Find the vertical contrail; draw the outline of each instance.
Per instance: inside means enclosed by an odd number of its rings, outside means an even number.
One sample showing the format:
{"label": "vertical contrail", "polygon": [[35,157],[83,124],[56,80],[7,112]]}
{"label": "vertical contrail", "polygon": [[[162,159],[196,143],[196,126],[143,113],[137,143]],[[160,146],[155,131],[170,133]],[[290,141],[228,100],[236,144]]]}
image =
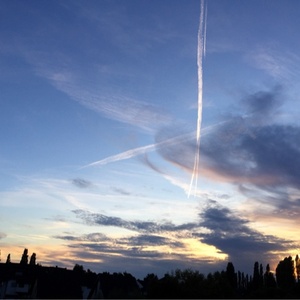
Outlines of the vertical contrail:
{"label": "vertical contrail", "polygon": [[201,128],[202,118],[202,109],[203,87],[203,66],[202,68],[203,60],[204,55],[205,57],[206,37],[206,18],[207,12],[204,4],[204,0],[201,0],[201,7],[198,35],[197,59],[198,73],[198,108],[197,119],[196,142],[196,151],[195,153],[194,166],[190,186],[188,196],[189,198],[191,191],[192,187],[195,177],[195,193],[196,195],[198,176],[199,163],[200,147]]}

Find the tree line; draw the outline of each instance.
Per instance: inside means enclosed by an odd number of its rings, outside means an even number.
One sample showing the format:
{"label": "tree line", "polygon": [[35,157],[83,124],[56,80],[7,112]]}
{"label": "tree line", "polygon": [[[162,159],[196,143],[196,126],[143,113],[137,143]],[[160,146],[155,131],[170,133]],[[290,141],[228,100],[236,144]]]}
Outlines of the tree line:
{"label": "tree line", "polygon": [[[183,270],[177,269],[171,272],[165,274],[161,279],[156,274],[150,273],[143,279],[137,279],[128,272],[111,274],[107,272],[97,274],[101,278],[101,286],[105,298],[138,298],[150,298],[154,299],[179,298],[282,298],[300,298],[300,259],[297,254],[294,260],[291,256],[286,257],[278,263],[274,273],[271,270],[268,263],[265,267],[257,261],[253,264],[253,273],[250,275],[240,271],[236,271],[232,262],[228,262],[225,270],[213,272],[206,275],[194,270],[188,269]],[[29,261],[28,249],[24,249],[20,262],[21,265],[42,266],[36,263],[36,253],[32,254]],[[83,276],[87,274],[96,274],[90,270],[85,271],[83,265],[75,264],[73,271]],[[10,253],[7,257],[6,264],[11,264]]]}
{"label": "tree line", "polygon": [[147,294],[148,298],[228,298],[291,298],[300,299],[300,260],[298,254],[294,260],[290,255],[279,262],[275,270],[275,274],[271,271],[268,263],[265,268],[259,262],[255,262],[253,268],[253,273],[249,275],[239,271],[236,272],[232,262],[228,262],[225,270],[219,271],[205,275],[199,272],[188,269],[183,271],[178,269],[170,273],[165,274],[163,278],[159,279],[155,274],[148,274],[144,279],[144,283],[147,290]]}

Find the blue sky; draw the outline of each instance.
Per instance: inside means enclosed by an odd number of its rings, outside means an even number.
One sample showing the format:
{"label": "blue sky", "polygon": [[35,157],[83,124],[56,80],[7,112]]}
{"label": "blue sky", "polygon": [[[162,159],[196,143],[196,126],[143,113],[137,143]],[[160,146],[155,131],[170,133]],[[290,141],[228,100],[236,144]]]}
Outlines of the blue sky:
{"label": "blue sky", "polygon": [[240,271],[251,272],[255,260],[275,266],[282,256],[298,254],[299,248],[299,205],[300,135],[299,112],[300,42],[298,38],[300,2],[296,0],[279,1],[275,0],[217,0],[204,2],[207,8],[206,54],[203,60],[203,114],[197,191],[188,197],[195,156],[198,95],[197,39],[200,14],[200,1],[152,0],[104,1],[12,1],[0,1],[0,139],[0,236],[2,260],[11,252],[12,261],[19,261],[25,247],[37,254],[37,261],[44,265],[58,265],[72,268],[76,262],[94,271],[129,272],[140,278],[151,272],[161,275],[177,268],[196,268],[203,273],[223,269],[230,259]]}

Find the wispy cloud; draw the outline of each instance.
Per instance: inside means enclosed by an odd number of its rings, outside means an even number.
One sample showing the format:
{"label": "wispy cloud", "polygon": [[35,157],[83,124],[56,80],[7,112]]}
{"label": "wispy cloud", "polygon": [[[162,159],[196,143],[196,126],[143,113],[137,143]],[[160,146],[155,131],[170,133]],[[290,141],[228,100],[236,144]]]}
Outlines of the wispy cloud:
{"label": "wispy cloud", "polygon": [[[282,88],[276,87],[269,91],[260,91],[244,97],[241,102],[240,112],[229,116],[227,121],[216,127],[208,135],[204,135],[201,149],[202,157],[201,171],[215,180],[227,181],[237,185],[242,184],[250,184],[262,190],[270,188],[276,189],[286,187],[293,187],[300,190],[299,180],[300,160],[300,149],[298,141],[300,137],[300,129],[297,125],[280,123],[280,110],[284,100]],[[188,170],[192,169],[193,161],[194,143],[190,141],[179,145],[159,148],[158,152],[167,160]],[[172,134],[172,128],[168,131],[161,132],[156,141],[165,140]]]}
{"label": "wispy cloud", "polygon": [[100,233],[89,233],[91,234],[80,235],[82,236],[68,235],[60,235],[54,236],[54,238],[68,241],[87,242],[89,243],[86,245],[97,245],[92,243],[98,243],[99,248],[101,244],[105,244],[109,247],[113,248],[126,246],[133,247],[138,247],[141,249],[147,246],[167,246],[180,247],[184,247],[184,244],[174,239],[168,238],[163,236],[148,234],[141,234],[137,236],[133,236],[120,238],[116,239],[114,238],[110,238],[104,234]]}
{"label": "wispy cloud", "polygon": [[81,178],[76,178],[72,180],[72,184],[76,186],[76,187],[83,188],[87,188],[93,185],[92,184],[91,182]]}
{"label": "wispy cloud", "polygon": [[96,244],[94,245],[79,244],[72,247],[68,247],[68,251],[74,256],[74,259],[70,258],[65,258],[65,260],[70,261],[70,265],[74,265],[75,263],[79,263],[83,265],[87,268],[101,272],[104,270],[110,273],[124,271],[129,272],[138,278],[143,279],[149,272],[153,272],[161,278],[166,272],[170,272],[176,269],[185,269],[200,270],[205,274],[220,269],[226,268],[226,262],[223,260],[218,260],[213,257],[207,257],[195,258],[179,253],[174,252],[147,250],[141,251],[141,248],[131,247],[125,248],[121,251],[108,247],[104,247]]}
{"label": "wispy cloud", "polygon": [[[89,89],[80,83],[80,80],[74,80],[74,76],[69,74],[69,70],[66,74],[64,70],[55,71],[49,66],[43,66],[42,68],[38,67],[38,73],[49,80],[57,89],[65,93],[72,99],[78,102],[82,105],[94,111],[99,113],[108,118],[124,123],[139,127],[147,131],[153,131],[157,126],[161,126],[170,122],[172,118],[166,112],[162,112],[162,108],[146,102],[138,100],[117,93],[119,92],[110,93],[100,88]],[[75,77],[81,76],[78,73]]]}
{"label": "wispy cloud", "polygon": [[[127,221],[121,218],[115,217],[111,217],[97,213],[91,213],[87,211],[79,210],[72,211],[88,225],[111,226],[125,228],[131,231],[141,233],[140,239],[154,239],[151,241],[161,243],[161,239],[155,234],[164,234],[187,232],[186,237],[192,236],[200,238],[202,242],[216,247],[232,257],[238,257],[237,253],[241,251],[244,253],[252,252],[254,247],[262,254],[266,254],[267,252],[278,251],[287,249],[292,245],[291,241],[280,239],[270,235],[265,235],[251,228],[250,221],[244,218],[238,216],[230,210],[215,203],[210,201],[208,206],[200,213],[198,222],[185,223],[179,225],[175,225],[171,222],[137,221]],[[204,228],[210,230],[209,234],[203,231]]]}
{"label": "wispy cloud", "polygon": [[121,188],[113,187],[112,190],[119,194],[128,196],[131,195],[132,195],[132,193],[126,190]]}
{"label": "wispy cloud", "polygon": [[[50,50],[43,46],[43,39],[38,43],[29,43],[21,37],[17,37],[13,43],[17,45],[11,45],[11,52],[22,56],[33,68],[36,74],[47,81],[58,90],[66,94],[71,99],[109,119],[131,125],[147,131],[152,132],[160,126],[167,124],[172,120],[171,115],[160,105],[156,105],[145,99],[137,99],[127,92],[118,88],[111,88],[115,85],[115,81],[126,78],[132,76],[126,71],[121,75],[116,71],[111,71],[119,68],[112,63],[110,65],[98,58],[92,65],[80,65],[83,63],[75,56],[67,55],[61,48],[57,49],[57,44],[53,42]],[[52,40],[53,28],[49,28],[49,34],[48,38]],[[82,56],[88,55],[82,48]],[[92,68],[94,76],[90,78]],[[96,46],[101,48],[101,44]],[[18,53],[16,49],[20,50]],[[104,70],[111,70],[107,72]]]}
{"label": "wispy cloud", "polygon": [[69,234],[67,235],[59,235],[53,236],[54,238],[69,241],[75,241],[80,242],[84,241],[95,242],[103,242],[112,240],[110,239],[105,235],[101,233],[89,233],[91,234],[87,234],[79,236]]}
{"label": "wispy cloud", "polygon": [[86,224],[91,225],[110,226],[124,228],[133,231],[143,233],[155,233],[167,231],[172,232],[180,230],[189,230],[198,226],[196,223],[188,223],[180,225],[174,225],[173,223],[164,221],[160,223],[151,221],[128,221],[118,217],[113,217],[102,214],[96,213],[92,213],[88,211],[82,210],[73,210],[77,217],[83,220]]}
{"label": "wispy cloud", "polygon": [[249,55],[249,59],[253,62],[256,67],[265,71],[274,78],[280,80],[290,80],[294,77],[300,75],[300,69],[296,66],[299,65],[300,59],[299,55],[286,50],[282,50],[276,49],[279,47],[269,46],[259,46]]}
{"label": "wispy cloud", "polygon": [[7,237],[7,235],[5,233],[1,232],[0,233],[0,239],[3,239]]}
{"label": "wispy cloud", "polygon": [[[167,271],[170,271],[180,267],[184,268],[192,268],[196,265],[203,264],[204,272],[206,269],[205,263],[209,262],[216,266],[219,261],[211,259],[213,257],[205,257],[199,260],[195,257],[191,257],[189,251],[185,251],[187,246],[184,240],[178,241],[177,237],[163,236],[155,234],[142,234],[119,238],[111,238],[100,233],[92,233],[83,235],[58,235],[53,237],[68,242],[68,251],[72,253],[72,257],[76,257],[76,261],[82,261],[82,264],[86,266],[92,264],[92,269],[95,270],[100,266],[101,270],[110,271],[119,271],[123,268],[138,276],[145,276],[149,270],[155,270],[155,274],[162,275]],[[93,261],[97,261],[97,266],[93,265]]]}

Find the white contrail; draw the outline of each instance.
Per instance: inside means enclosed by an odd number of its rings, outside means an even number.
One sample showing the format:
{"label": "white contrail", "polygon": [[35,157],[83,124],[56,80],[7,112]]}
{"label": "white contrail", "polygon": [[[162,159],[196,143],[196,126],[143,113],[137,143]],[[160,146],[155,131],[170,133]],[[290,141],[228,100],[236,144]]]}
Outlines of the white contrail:
{"label": "white contrail", "polygon": [[[149,152],[153,151],[158,147],[180,143],[185,140],[189,140],[193,138],[195,135],[195,131],[193,131],[193,132],[177,136],[158,143],[156,143],[144,146],[131,149],[115,155],[110,156],[101,160],[99,160],[84,166],[79,169],[81,169],[98,165],[98,166],[102,166],[111,163],[119,161],[124,160]],[[216,127],[228,121],[223,121],[206,127],[202,129],[202,136],[208,133]],[[199,156],[194,156],[197,157]]]}
{"label": "white contrail", "polygon": [[156,144],[151,144],[149,145],[140,147],[128,150],[124,152],[111,156],[108,157],[104,159],[97,161],[94,162],[82,167],[82,168],[80,169],[85,168],[98,165],[106,165],[106,164],[130,158],[144,153],[148,151],[154,151]]}
{"label": "white contrail", "polygon": [[198,42],[197,55],[198,77],[198,111],[197,120],[196,143],[196,151],[195,155],[194,166],[191,181],[188,196],[189,198],[191,191],[192,187],[195,177],[195,193],[196,195],[198,177],[199,167],[200,143],[201,132],[202,114],[202,109],[203,87],[203,65],[202,67],[203,59],[204,54],[205,56],[206,32],[206,12],[204,6],[204,0],[201,0],[201,8],[199,25],[198,34]]}
{"label": "white contrail", "polygon": [[89,164],[85,166],[81,167],[81,169],[93,166],[100,165],[106,165],[106,164],[118,161],[123,160],[149,152],[153,151],[158,147],[175,144],[178,143],[182,142],[184,140],[191,139],[194,134],[194,132],[192,133],[185,134],[178,136],[174,137],[161,142],[148,145],[132,149],[126,151],[106,158]]}
{"label": "white contrail", "polygon": [[206,39],[207,23],[207,4],[205,7],[205,15],[204,19],[205,17],[204,24],[204,30],[203,35],[204,33],[203,40],[203,57],[207,56],[206,55]]}

